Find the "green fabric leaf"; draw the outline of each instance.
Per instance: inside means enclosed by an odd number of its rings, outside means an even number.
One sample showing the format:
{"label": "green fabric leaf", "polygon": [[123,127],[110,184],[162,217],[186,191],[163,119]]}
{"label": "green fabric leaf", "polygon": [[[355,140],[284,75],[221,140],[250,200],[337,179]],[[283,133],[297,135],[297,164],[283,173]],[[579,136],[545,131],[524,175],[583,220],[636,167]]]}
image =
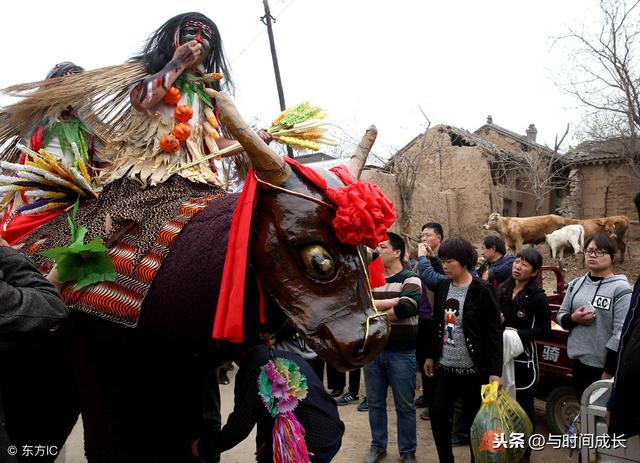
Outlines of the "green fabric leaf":
{"label": "green fabric leaf", "polygon": [[85,287],[99,282],[116,280],[116,273],[111,258],[105,254],[96,254],[88,260],[85,259],[85,263],[83,269],[84,275],[75,285],[76,289],[81,289]]}
{"label": "green fabric leaf", "polygon": [[57,138],[64,153],[73,153],[71,146],[72,142],[76,144],[83,160],[86,162],[88,161],[88,152],[85,138],[85,134],[90,132],[82,123],[79,119],[72,117],[66,120],[58,121],[51,124],[43,138],[42,147],[46,149],[53,139]]}
{"label": "green fabric leaf", "polygon": [[57,263],[57,267],[60,281],[65,283],[71,281],[76,281],[85,277],[85,273],[83,267],[83,260],[81,256],[72,254],[62,257]]}
{"label": "green fabric leaf", "polygon": [[88,231],[85,227],[81,226],[75,228],[74,232],[72,235],[72,241],[70,246],[68,247],[72,248],[75,248],[83,245],[84,239]]}
{"label": "green fabric leaf", "polygon": [[43,256],[53,259],[57,263],[66,256],[73,254],[70,252],[68,247],[56,247],[39,253]]}
{"label": "green fabric leaf", "polygon": [[[88,253],[101,254],[105,254],[108,252],[108,248],[103,244],[100,237],[95,237],[93,240],[86,244],[76,245],[68,247],[69,251],[75,254]],[[86,234],[86,228],[85,231]]]}
{"label": "green fabric leaf", "polygon": [[71,234],[71,244],[66,247],[59,247],[50,249],[41,253],[43,256],[51,258],[56,262],[60,281],[64,283],[71,281],[76,281],[76,288],[81,289],[89,285],[104,281],[115,281],[116,273],[111,259],[108,254],[108,249],[103,243],[101,238],[97,236],[88,243],[83,244],[88,231],[86,227],[77,225],[75,221],[79,204],[79,198],[74,205],[71,215],[67,214],[67,221],[69,225]]}

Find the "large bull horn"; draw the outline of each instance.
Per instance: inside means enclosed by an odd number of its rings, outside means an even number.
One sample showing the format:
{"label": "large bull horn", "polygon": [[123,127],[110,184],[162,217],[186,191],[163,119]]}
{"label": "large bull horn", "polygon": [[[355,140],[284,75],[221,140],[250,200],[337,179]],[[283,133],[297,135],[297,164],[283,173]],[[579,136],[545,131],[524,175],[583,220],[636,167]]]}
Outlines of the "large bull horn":
{"label": "large bull horn", "polygon": [[348,169],[356,181],[359,179],[369,153],[376,139],[378,131],[374,125],[368,126],[368,128],[356,149],[352,155],[348,164]]}
{"label": "large bull horn", "polygon": [[291,168],[282,157],[272,151],[241,117],[234,104],[230,96],[225,92],[220,92],[216,98],[220,112],[222,123],[244,148],[251,161],[252,165],[260,179],[276,185],[282,185],[291,173]]}

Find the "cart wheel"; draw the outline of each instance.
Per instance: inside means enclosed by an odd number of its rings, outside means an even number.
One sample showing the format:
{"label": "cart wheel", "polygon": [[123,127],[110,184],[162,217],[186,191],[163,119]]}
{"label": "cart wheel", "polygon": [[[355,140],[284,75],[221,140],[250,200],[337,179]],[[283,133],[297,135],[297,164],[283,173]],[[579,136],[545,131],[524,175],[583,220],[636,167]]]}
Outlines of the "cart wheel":
{"label": "cart wheel", "polygon": [[559,386],[552,390],[546,399],[545,414],[549,431],[551,434],[565,434],[569,426],[580,412],[580,404],[576,396],[574,388],[569,386]]}

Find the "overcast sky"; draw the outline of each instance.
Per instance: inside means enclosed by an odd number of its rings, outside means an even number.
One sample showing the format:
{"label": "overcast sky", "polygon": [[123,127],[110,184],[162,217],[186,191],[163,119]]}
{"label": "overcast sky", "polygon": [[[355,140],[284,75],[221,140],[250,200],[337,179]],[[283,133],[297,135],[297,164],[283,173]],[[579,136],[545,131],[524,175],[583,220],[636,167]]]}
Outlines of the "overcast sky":
{"label": "overcast sky", "polygon": [[[598,10],[595,0],[540,0],[536,1],[490,0],[408,1],[270,0],[272,14],[277,17],[274,29],[287,105],[309,100],[325,108],[333,121],[346,130],[335,134],[348,145],[349,137],[359,138],[369,124],[375,124],[380,131],[374,153],[387,157],[423,130],[426,123],[420,107],[433,123],[451,124],[472,131],[484,124],[490,113],[495,123],[521,134],[533,122],[538,129],[538,141],[552,145],[555,134],[569,122],[574,129],[581,117],[575,101],[560,91],[555,83],[569,57],[561,47],[552,47],[553,38],[565,34],[568,27],[593,22]],[[70,60],[88,69],[121,63],[138,51],[148,35],[170,17],[186,11],[200,11],[218,23],[237,89],[236,96],[239,108],[247,119],[260,121],[266,127],[279,111],[266,27],[258,20],[263,13],[262,0],[143,2],[114,0],[100,1],[4,1],[0,42],[4,53],[0,87],[42,79],[55,62]]]}

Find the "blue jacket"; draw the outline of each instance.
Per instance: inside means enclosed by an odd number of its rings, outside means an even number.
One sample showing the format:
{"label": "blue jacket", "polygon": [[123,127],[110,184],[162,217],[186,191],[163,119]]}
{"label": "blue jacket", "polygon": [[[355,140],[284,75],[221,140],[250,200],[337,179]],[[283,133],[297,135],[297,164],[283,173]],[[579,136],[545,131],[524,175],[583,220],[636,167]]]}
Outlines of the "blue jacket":
{"label": "blue jacket", "polygon": [[[440,282],[449,280],[444,271],[442,263],[439,257],[428,258],[423,256],[419,257],[419,275],[423,284],[423,288],[425,285],[429,290],[434,291],[438,286]],[[475,277],[479,276],[474,268],[470,273]]]}
{"label": "blue jacket", "polygon": [[495,284],[494,281],[499,284],[508,279],[512,274],[512,268],[515,257],[508,255],[504,255],[500,259],[488,265],[489,281]]}

